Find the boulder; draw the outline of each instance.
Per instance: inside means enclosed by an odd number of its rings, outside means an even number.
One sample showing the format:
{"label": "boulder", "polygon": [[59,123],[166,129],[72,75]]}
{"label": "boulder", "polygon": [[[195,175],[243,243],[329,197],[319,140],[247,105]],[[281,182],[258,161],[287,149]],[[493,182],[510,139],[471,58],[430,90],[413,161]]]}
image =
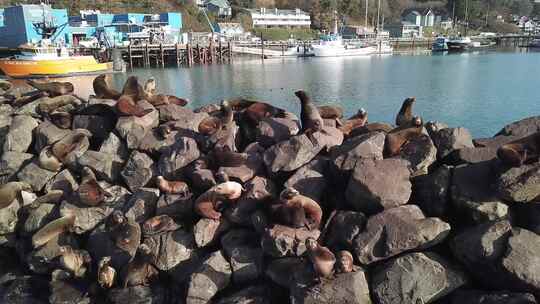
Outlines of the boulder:
{"label": "boulder", "polygon": [[236,284],[248,283],[258,279],[263,270],[263,253],[258,241],[258,235],[254,232],[244,229],[235,229],[226,233],[221,239],[221,246],[231,265],[233,282]]}
{"label": "boulder", "polygon": [[334,127],[330,126],[324,126],[322,131],[319,131],[312,134],[314,140],[315,146],[321,147],[327,151],[334,147],[339,146],[343,143],[344,137],[343,132]]}
{"label": "boulder", "polygon": [[225,218],[218,220],[211,219],[205,218],[201,218],[193,228],[193,230],[195,241],[198,247],[204,247],[218,242],[221,236],[230,229],[231,225]]}
{"label": "boulder", "polygon": [[27,152],[32,142],[32,138],[33,130],[39,125],[38,121],[30,116],[26,115],[17,115],[12,118],[12,120],[9,131],[6,135],[3,142],[3,152],[9,151],[22,152],[22,153]]}
{"label": "boulder", "polygon": [[182,128],[196,131],[198,130],[198,126],[203,119],[209,116],[207,113],[194,113],[191,109],[172,104],[164,105],[158,107],[159,113],[159,119],[163,122],[174,121],[174,122],[182,125]]}
{"label": "boulder", "polygon": [[535,116],[527,118],[512,123],[504,127],[495,135],[512,135],[520,137],[524,137],[536,132],[540,131],[540,116]]}
{"label": "boulder", "polygon": [[537,302],[532,294],[528,293],[516,293],[500,291],[495,291],[491,292],[478,290],[459,290],[452,294],[452,299],[451,304],[536,304]]}
{"label": "boulder", "polygon": [[156,210],[156,215],[164,215],[164,214],[182,219],[186,219],[188,220],[194,218],[195,214],[193,208],[193,204],[194,202],[192,196],[185,197],[182,195],[170,194],[166,194],[160,196],[157,203]]}
{"label": "boulder", "polygon": [[484,147],[497,148],[503,145],[511,142],[515,140],[521,138],[518,136],[514,136],[498,135],[493,137],[487,138],[483,138],[473,139],[473,144],[474,142],[475,147]]}
{"label": "boulder", "polygon": [[62,190],[67,195],[77,190],[79,186],[77,182],[71,173],[68,169],[64,169],[54,176],[45,186],[45,191],[48,192],[52,190]]}
{"label": "boulder", "polygon": [[19,229],[20,233],[28,237],[30,237],[37,231],[48,223],[56,218],[53,212],[56,206],[54,203],[42,203],[35,208],[28,208],[28,215],[21,228]]}
{"label": "boulder", "polygon": [[285,258],[274,259],[270,261],[266,269],[265,274],[271,281],[280,286],[286,288],[291,288],[296,282],[295,274],[299,273],[306,266],[306,262],[304,259],[296,257],[283,257]]}
{"label": "boulder", "polygon": [[399,303],[431,303],[447,295],[468,282],[466,275],[456,266],[447,261],[442,257],[434,253],[426,252],[422,253],[410,253],[391,260],[376,268],[372,280],[372,295],[376,303],[382,304]]}
{"label": "boulder", "polygon": [[34,155],[28,153],[24,153],[11,151],[7,151],[2,154],[0,161],[0,184],[3,184],[13,180],[22,167],[28,165]]}
{"label": "boulder", "polygon": [[61,246],[69,246],[75,249],[79,248],[77,241],[74,236],[68,233],[61,233],[47,242],[47,243],[42,246],[31,251],[26,257],[26,262],[31,271],[38,274],[50,274],[57,266],[57,260],[61,253]]}
{"label": "boulder", "polygon": [[424,134],[423,134],[418,137],[416,137],[407,142],[402,148],[399,154],[399,157],[406,160],[410,162],[411,177],[428,174],[428,169],[436,160],[437,150],[430,137]]}
{"label": "boulder", "polygon": [[313,144],[306,134],[301,134],[303,135],[294,136],[287,140],[272,146],[265,151],[263,158],[269,172],[274,173],[282,171],[287,172],[291,172],[301,167],[311,161],[323,148],[323,146]]}
{"label": "boulder", "polygon": [[324,174],[328,165],[327,159],[321,158],[314,158],[312,161],[298,169],[287,181],[284,185],[284,187],[292,187],[300,192],[300,194],[304,195],[318,202],[322,202],[323,195],[326,189],[327,183]]}
{"label": "boulder", "polygon": [[210,303],[212,299],[216,294],[218,292],[228,286],[230,282],[232,272],[231,267],[227,260],[224,257],[221,251],[218,251],[213,253],[204,261],[202,266],[194,273],[190,277],[187,292],[186,304],[203,304]]}
{"label": "boulder", "polygon": [[408,162],[400,159],[386,159],[382,160],[366,159],[361,159],[357,163],[348,184],[345,194],[348,204],[356,210],[371,214],[387,209],[402,205],[407,203],[412,192],[410,178],[410,172],[408,168]]}
{"label": "boulder", "polygon": [[261,120],[258,125],[256,131],[256,141],[263,146],[267,148],[282,141],[288,140],[291,136],[295,136],[299,133],[300,129],[298,122],[290,119],[284,118],[273,117],[269,117]]}
{"label": "boulder", "polygon": [[504,281],[509,289],[513,291],[532,292],[540,296],[540,263],[538,263],[538,254],[540,251],[540,236],[527,230],[519,228],[514,228],[511,232],[508,241],[507,248],[500,263],[502,270],[508,279]]}
{"label": "boulder", "polygon": [[37,126],[34,130],[34,151],[41,151],[45,147],[54,143],[61,139],[67,135],[70,134],[70,130],[64,129],[59,128],[50,121],[44,121]]}
{"label": "boulder", "polygon": [[276,225],[265,231],[261,238],[261,246],[265,254],[276,258],[288,256],[301,256],[306,251],[305,240],[309,237],[316,239],[318,239],[320,232],[319,230],[308,230],[304,228],[296,229],[286,226],[276,224]]}
{"label": "boulder", "polygon": [[124,141],[117,136],[114,132],[110,132],[101,145],[99,149],[99,152],[110,154],[114,156],[114,160],[121,163],[129,157],[129,152],[127,147]]}
{"label": "boulder", "polygon": [[471,135],[467,129],[459,127],[461,128],[449,128],[443,129],[433,134],[432,138],[434,143],[437,148],[437,155],[439,159],[443,159],[451,153],[456,150],[469,147],[470,148],[474,147]]}
{"label": "boulder", "polygon": [[104,257],[111,256],[111,267],[117,270],[123,269],[135,256],[136,250],[140,243],[140,239],[137,239],[135,245],[133,246],[134,250],[125,251],[118,247],[113,240],[113,236],[103,222],[90,232],[87,243],[85,248],[90,254],[92,258],[92,261],[99,261]]}
{"label": "boulder", "polygon": [[257,210],[264,208],[266,203],[270,202],[278,197],[277,188],[273,181],[264,177],[256,176],[252,179],[244,184],[245,191],[237,202],[228,208],[225,213],[226,216],[231,222],[244,225],[250,225],[250,215]]}
{"label": "boulder", "polygon": [[369,218],[365,230],[357,235],[353,242],[354,252],[361,263],[367,265],[377,261],[384,260],[407,251],[426,249],[443,241],[449,235],[451,226],[438,218],[426,218],[420,209],[414,205],[406,205],[386,210]]}
{"label": "boulder", "polygon": [[148,184],[148,183],[152,178],[156,169],[155,169],[153,160],[147,155],[143,153],[137,151],[133,151],[130,156],[120,174],[128,187],[131,191],[135,191],[144,186]]}
{"label": "boulder", "polygon": [[328,228],[324,237],[324,244],[328,247],[336,251],[341,250],[352,250],[353,246],[353,241],[357,235],[364,231],[367,220],[365,216],[359,212],[338,210],[340,211],[336,211],[335,215],[329,219]]}
{"label": "boulder", "polygon": [[7,304],[44,304],[49,303],[48,296],[49,282],[45,278],[37,276],[27,276],[29,275],[16,278],[9,286],[6,290],[4,294],[0,294],[0,302]]}
{"label": "boulder", "polygon": [[135,303],[140,304],[155,304],[166,303],[167,299],[167,291],[163,288],[159,288],[147,286],[131,286],[124,288],[119,287],[117,288],[111,289],[107,296],[108,301],[113,304]]}
{"label": "boulder", "polygon": [[174,178],[179,172],[183,168],[195,160],[199,158],[200,154],[197,144],[192,138],[183,137],[173,145],[173,146],[169,148],[164,150],[158,162],[158,169],[161,175],[162,175],[166,178]]}
{"label": "boulder", "polygon": [[93,151],[88,149],[82,156],[78,158],[78,164],[80,168],[87,166],[92,169],[98,179],[102,179],[106,181],[111,183],[115,182],[120,174],[122,167],[120,163],[116,162],[113,155],[101,152]]}
{"label": "boulder", "polygon": [[499,194],[503,199],[513,202],[530,202],[540,200],[540,163],[538,162],[527,165],[523,165],[519,167],[511,168],[506,171],[501,173],[498,178],[496,187]]}
{"label": "boulder", "polygon": [[11,204],[6,207],[0,209],[0,235],[6,235],[13,234],[16,230],[17,224],[18,226],[19,220],[18,213],[23,205],[22,199],[16,198]]}
{"label": "boulder", "polygon": [[455,164],[477,163],[489,161],[494,160],[497,156],[497,147],[476,147],[472,148],[468,147],[470,148],[465,148],[459,149],[455,151],[451,154],[451,162]]}
{"label": "boulder", "polygon": [[129,199],[123,208],[126,217],[133,219],[135,222],[142,223],[154,216],[155,216],[157,204],[160,194],[158,189],[152,188],[141,188],[132,194]]}
{"label": "boulder", "polygon": [[25,166],[17,175],[18,180],[25,182],[31,185],[32,189],[37,192],[41,191],[44,187],[57,173],[42,168],[34,161]]}
{"label": "boulder", "polygon": [[220,299],[216,304],[271,304],[271,293],[266,285],[256,285],[254,286],[250,286],[243,289],[225,297]]}
{"label": "boulder", "polygon": [[540,221],[537,219],[540,218],[540,202],[534,202],[532,203],[513,204],[512,208],[513,214],[512,220],[514,219],[517,226],[521,227],[536,233],[540,235]]}
{"label": "boulder", "polygon": [[115,121],[111,121],[108,117],[99,115],[73,115],[73,129],[79,128],[88,130],[92,133],[93,139],[97,139],[100,143],[101,142],[106,139],[111,132],[115,127]]}

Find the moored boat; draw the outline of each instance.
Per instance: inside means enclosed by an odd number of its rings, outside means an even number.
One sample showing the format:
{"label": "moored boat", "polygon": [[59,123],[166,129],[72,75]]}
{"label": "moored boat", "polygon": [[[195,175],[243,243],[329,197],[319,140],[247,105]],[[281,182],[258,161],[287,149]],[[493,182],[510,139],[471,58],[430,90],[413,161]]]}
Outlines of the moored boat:
{"label": "moored boat", "polygon": [[472,42],[470,38],[471,37],[458,37],[454,38],[451,38],[447,41],[448,51],[455,51],[459,52],[460,51],[464,51],[470,48]]}
{"label": "moored boat", "polygon": [[438,37],[432,44],[432,51],[435,52],[441,52],[448,51],[448,43],[447,45],[448,39],[444,37]]}

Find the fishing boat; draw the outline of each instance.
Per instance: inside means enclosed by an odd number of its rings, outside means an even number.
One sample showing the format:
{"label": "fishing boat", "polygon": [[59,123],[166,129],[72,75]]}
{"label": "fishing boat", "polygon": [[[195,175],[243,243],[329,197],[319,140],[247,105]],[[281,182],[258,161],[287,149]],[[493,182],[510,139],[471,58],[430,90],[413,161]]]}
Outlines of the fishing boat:
{"label": "fishing boat", "polygon": [[540,48],[540,39],[535,39],[528,43],[527,47],[532,48]]}
{"label": "fishing boat", "polygon": [[472,42],[470,37],[457,37],[453,38],[450,38],[447,42],[448,47],[448,51],[454,51],[458,52],[460,51],[464,51],[470,48]]}
{"label": "fishing boat", "polygon": [[444,37],[437,37],[435,41],[432,44],[432,52],[441,52],[448,51],[448,44],[447,46],[448,39]]}
{"label": "fishing boat", "polygon": [[48,77],[54,77],[69,76],[83,74],[92,74],[108,72],[112,71],[113,66],[112,62],[100,63],[92,56],[76,56],[70,55],[65,47],[56,48],[48,45],[37,46],[29,45],[24,45],[19,48],[20,53],[9,57],[0,59],[0,68],[5,75],[15,78]]}
{"label": "fishing boat", "polygon": [[338,34],[332,34],[321,37],[320,43],[312,46],[314,55],[316,57],[333,57],[356,56],[362,56],[369,55],[377,53],[378,49],[376,46],[370,46],[364,45],[360,43],[352,44],[344,44],[342,37]]}

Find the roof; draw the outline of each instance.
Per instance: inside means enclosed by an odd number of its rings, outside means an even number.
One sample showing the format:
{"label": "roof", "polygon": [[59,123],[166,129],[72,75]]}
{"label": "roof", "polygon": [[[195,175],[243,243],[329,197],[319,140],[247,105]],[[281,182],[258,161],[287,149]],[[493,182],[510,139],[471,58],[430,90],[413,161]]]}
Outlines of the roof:
{"label": "roof", "polygon": [[223,8],[228,8],[230,7],[230,3],[226,0],[207,0],[206,2],[205,0],[205,5],[211,4],[218,7]]}
{"label": "roof", "polygon": [[[283,9],[269,8],[265,8],[266,14],[275,14],[276,10],[278,15],[293,15],[297,14],[297,12],[300,14],[308,15],[308,13],[300,9]],[[256,9],[248,9],[246,10],[253,14],[253,13],[257,14],[262,12],[260,8]]]}
{"label": "roof", "polygon": [[430,10],[434,15],[440,16],[438,15],[445,15],[445,11],[443,9],[439,8],[436,8],[428,7],[426,8],[409,8],[404,10],[402,14],[402,16],[405,16],[410,14],[411,13],[418,15],[424,16],[428,14]]}

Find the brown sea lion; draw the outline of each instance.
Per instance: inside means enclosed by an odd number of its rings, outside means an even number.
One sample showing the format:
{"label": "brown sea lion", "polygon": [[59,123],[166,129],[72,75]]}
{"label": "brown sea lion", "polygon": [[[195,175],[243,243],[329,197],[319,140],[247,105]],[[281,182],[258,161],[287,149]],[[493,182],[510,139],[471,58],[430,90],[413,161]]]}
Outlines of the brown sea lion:
{"label": "brown sea lion", "polygon": [[302,228],[306,227],[307,221],[306,215],[305,211],[303,207],[297,204],[286,204],[278,203],[270,206],[270,211],[271,217],[273,222],[294,228]]}
{"label": "brown sea lion", "polygon": [[121,93],[114,89],[109,86],[106,81],[106,76],[107,75],[103,74],[96,77],[93,82],[93,86],[94,92],[97,98],[106,99],[111,99],[116,100],[121,97]]}
{"label": "brown sea lion", "polygon": [[325,105],[321,106],[318,106],[317,108],[319,112],[321,117],[324,119],[332,119],[339,120],[343,118],[343,110],[340,106],[334,105],[335,106],[329,105]]}
{"label": "brown sea lion", "polygon": [[31,80],[27,80],[27,83],[31,86],[41,91],[47,92],[50,97],[55,97],[57,96],[70,94],[74,92],[74,87],[72,83],[68,82],[56,82],[38,83]]}
{"label": "brown sea lion", "polygon": [[17,107],[21,107],[32,102],[44,97],[48,97],[49,96],[47,92],[41,91],[35,92],[35,91],[24,95],[15,97],[11,104],[13,106]]}
{"label": "brown sea lion", "polygon": [[31,191],[32,189],[30,185],[24,182],[9,182],[0,186],[0,209],[6,208],[6,207],[10,206],[17,196],[21,191]]}
{"label": "brown sea lion", "polygon": [[111,288],[114,284],[116,277],[116,271],[111,265],[111,258],[112,257],[108,256],[104,257],[99,261],[98,266],[97,278],[100,286],[105,289]]}
{"label": "brown sea lion", "polygon": [[344,273],[355,272],[354,261],[352,254],[349,251],[343,250],[337,253],[336,269],[338,273]]}
{"label": "brown sea lion", "polygon": [[391,157],[397,155],[400,151],[403,145],[407,143],[410,140],[417,137],[422,134],[423,126],[423,120],[419,117],[415,117],[413,120],[414,126],[396,128],[386,135],[384,149],[384,153],[383,153],[385,157]]}
{"label": "brown sea lion", "polygon": [[185,194],[189,192],[189,188],[187,184],[185,182],[179,181],[170,181],[166,180],[163,176],[157,176],[156,181],[157,181],[157,185],[158,187],[162,193],[171,194]]}
{"label": "brown sea lion", "polygon": [[156,94],[156,89],[157,85],[156,81],[154,77],[151,77],[145,82],[143,90],[147,96],[152,96]]}
{"label": "brown sea lion", "polygon": [[43,227],[35,233],[32,237],[32,243],[34,248],[39,247],[45,244],[50,240],[63,233],[71,231],[76,219],[76,215],[70,214],[57,219],[50,222]]}
{"label": "brown sea lion", "polygon": [[74,249],[70,246],[60,246],[60,257],[59,262],[63,269],[73,274],[75,277],[80,278],[84,277],[88,269],[91,265],[92,260],[90,254],[86,250],[82,250]]}
{"label": "brown sea lion", "polygon": [[219,184],[211,188],[201,195],[197,199],[194,204],[194,209],[196,213],[205,218],[217,220],[221,219],[221,213],[216,210],[218,204],[225,200],[233,201],[239,198],[243,190],[242,185],[236,182],[229,181],[224,183]]}
{"label": "brown sea lion", "polygon": [[138,79],[136,76],[129,76],[124,85],[122,91],[122,95],[127,96],[131,96],[134,101],[138,101],[142,99],[146,96],[143,89],[141,85],[139,84]]}
{"label": "brown sea lion", "polygon": [[330,278],[333,274],[334,266],[336,262],[336,258],[332,252],[327,248],[320,245],[318,243],[315,239],[310,237],[306,239],[305,244],[308,257],[311,262],[316,273],[319,277]]}
{"label": "brown sea lion", "polygon": [[193,170],[190,170],[189,177],[193,186],[200,190],[205,191],[209,189],[217,184],[212,171],[208,169],[208,166],[206,161],[202,159],[199,159],[193,162]]}
{"label": "brown sea lion", "polygon": [[360,128],[365,126],[368,120],[368,115],[367,111],[363,108],[361,108],[356,114],[346,121],[342,123],[342,124],[338,129],[343,132],[344,135],[346,136],[350,135],[353,130]]}
{"label": "brown sea lion", "polygon": [[106,198],[111,197],[111,194],[104,190],[98,183],[95,175],[91,169],[85,166],[82,170],[82,178],[81,183],[77,191],[77,195],[80,202],[85,205],[95,207],[93,206],[98,206],[104,202]]}
{"label": "brown sea lion", "polygon": [[242,111],[244,110],[250,106],[256,103],[262,103],[262,102],[251,100],[250,100],[243,98],[236,98],[228,100],[229,104],[234,111]]}
{"label": "brown sea lion", "polygon": [[120,222],[118,215],[113,215],[114,221],[118,223],[112,228],[111,234],[111,238],[117,247],[122,250],[128,253],[135,253],[140,243],[141,239],[141,229],[139,224],[132,219],[128,218],[123,215],[118,211],[123,218]]}
{"label": "brown sea lion", "polygon": [[411,97],[405,99],[396,117],[396,121],[395,122],[397,126],[408,126],[411,124],[413,117],[412,109],[415,101],[415,97]]}
{"label": "brown sea lion", "polygon": [[301,103],[301,115],[302,132],[311,134],[312,133],[323,130],[324,123],[322,118],[316,106],[312,103],[310,98],[305,91],[298,91],[294,93],[299,99]]}
{"label": "brown sea lion", "polygon": [[211,162],[213,166],[217,168],[222,167],[238,167],[244,165],[248,162],[249,155],[246,153],[242,153],[225,150],[223,151],[218,151],[212,150],[208,155]]}
{"label": "brown sea lion", "polygon": [[142,227],[142,232],[145,237],[150,236],[161,234],[170,231],[174,231],[181,227],[177,224],[175,222],[170,216],[166,215],[158,215],[160,216],[155,216],[145,221]]}
{"label": "brown sea lion", "polygon": [[215,134],[218,130],[222,128],[223,124],[222,125],[222,121],[223,120],[218,117],[213,116],[209,116],[209,117],[204,118],[201,122],[198,127],[198,132],[201,134],[206,135],[210,135]]}
{"label": "brown sea lion", "polygon": [[497,150],[497,155],[500,160],[505,164],[512,167],[518,167],[523,165],[532,161],[538,161],[540,157],[540,132],[537,132],[530,135],[503,145]]}
{"label": "brown sea lion", "polygon": [[255,102],[247,107],[244,112],[244,115],[251,124],[255,126],[263,119],[267,117],[281,117],[285,114],[284,110],[273,106],[267,103],[261,102]]}
{"label": "brown sea lion", "polygon": [[151,249],[145,244],[141,244],[138,248],[135,256],[133,260],[126,265],[122,272],[123,282],[123,287],[125,288],[129,286],[147,286],[159,273],[157,269],[151,264],[154,258]]}
{"label": "brown sea lion", "polygon": [[124,116],[131,116],[142,117],[153,111],[153,109],[146,109],[136,104],[136,100],[133,96],[127,95],[122,95],[118,100],[116,104],[116,109],[119,115]]}
{"label": "brown sea lion", "polygon": [[51,152],[56,158],[62,162],[64,162],[70,153],[76,150],[79,146],[83,144],[87,138],[91,137],[92,135],[88,130],[84,129],[76,129],[72,131],[72,132],[53,144],[51,148]]}
{"label": "brown sea lion", "polygon": [[38,160],[38,164],[41,168],[54,172],[56,172],[60,170],[62,166],[62,162],[55,156],[53,154],[50,146],[43,148],[39,155]]}
{"label": "brown sea lion", "polygon": [[291,206],[299,206],[303,208],[306,216],[306,226],[310,229],[318,229],[321,223],[323,213],[321,208],[317,202],[306,196],[302,195],[295,189],[291,187],[288,187],[281,192],[280,196],[280,200],[284,205]]}

